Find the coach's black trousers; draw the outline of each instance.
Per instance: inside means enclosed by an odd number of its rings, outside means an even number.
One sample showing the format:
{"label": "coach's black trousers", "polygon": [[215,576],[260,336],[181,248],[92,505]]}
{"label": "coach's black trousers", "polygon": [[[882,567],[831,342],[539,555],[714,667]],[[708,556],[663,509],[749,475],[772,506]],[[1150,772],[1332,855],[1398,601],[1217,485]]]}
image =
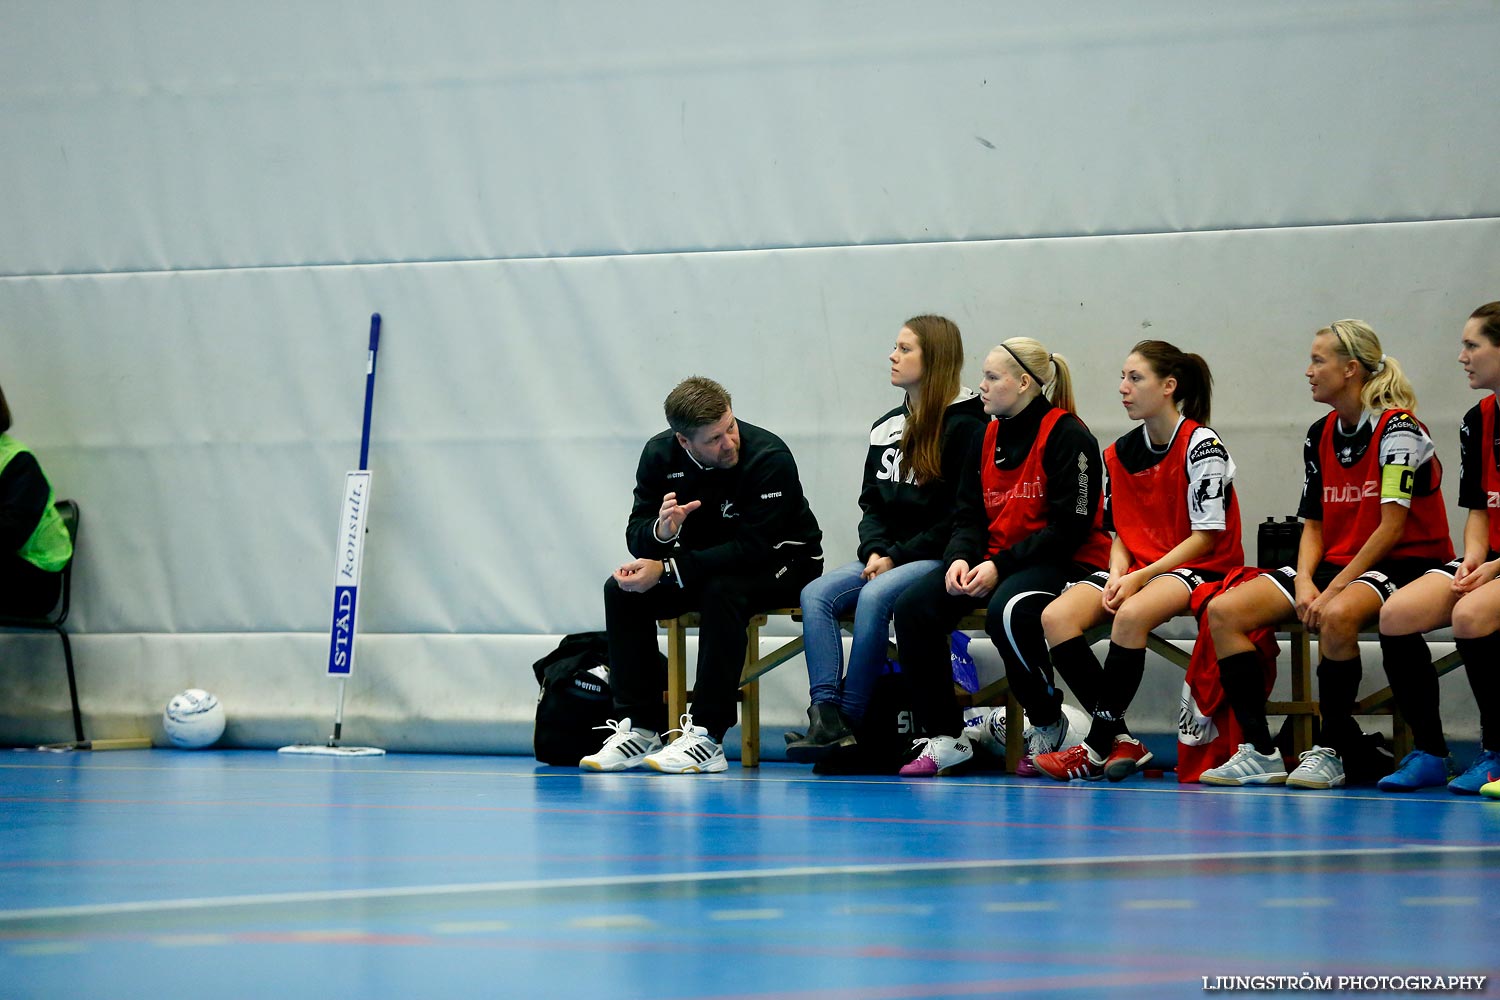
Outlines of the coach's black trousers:
{"label": "coach's black trousers", "polygon": [[753,615],[776,607],[796,607],[802,587],[821,572],[821,561],[798,560],[758,574],[710,576],[699,585],[662,582],[642,594],[622,590],[612,576],[604,585],[605,622],[608,635],[612,693],[619,718],[629,717],[635,726],[663,732],[680,724],[678,719],[667,720],[663,694],[666,688],[666,674],[658,652],[656,621],[696,610],[701,617],[692,713],[694,725],[704,726],[717,741],[737,722],[736,698],[746,650],[746,624]]}

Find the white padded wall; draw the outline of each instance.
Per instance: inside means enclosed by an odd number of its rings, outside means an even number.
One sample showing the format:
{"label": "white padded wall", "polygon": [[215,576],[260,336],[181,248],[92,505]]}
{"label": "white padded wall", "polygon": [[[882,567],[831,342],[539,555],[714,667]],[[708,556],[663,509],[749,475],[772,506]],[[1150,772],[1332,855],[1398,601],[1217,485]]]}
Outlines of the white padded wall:
{"label": "white padded wall", "polygon": [[8,0],[0,40],[0,149],[6,169],[6,232],[0,272],[16,274],[468,259],[1224,229],[1495,215],[1500,184],[1486,154],[1496,110],[1482,71],[1500,35],[1492,2],[997,4],[976,0],[938,4],[677,3],[295,2]]}
{"label": "white padded wall", "polygon": [[[967,333],[971,383],[988,345],[1031,333],[1075,361],[1084,416],[1104,441],[1125,430],[1113,393],[1121,357],[1139,336],[1160,336],[1207,355],[1219,378],[1215,423],[1236,454],[1247,521],[1295,509],[1300,433],[1315,416],[1301,374],[1312,330],[1344,315],[1369,319],[1411,373],[1452,474],[1459,416],[1472,402],[1452,361],[1463,316],[1494,297],[1500,191],[1490,146],[1500,104],[1476,73],[1500,40],[1500,10],[1490,3],[1388,4],[899,5],[705,4],[0,4],[0,218],[0,345],[16,429],[85,511],[75,614],[85,705],[97,735],[141,729],[175,688],[197,682],[227,693],[237,741],[263,744],[318,735],[332,702],[320,669],[340,479],[357,457],[365,327],[371,310],[386,316],[371,459],[376,478],[351,718],[397,748],[521,748],[535,688],[528,667],[561,633],[600,625],[599,584],[617,560],[638,446],[660,426],[660,398],[686,373],[720,376],[743,417],[781,432],[794,447],[833,560],[853,552],[863,431],[893,400],[883,360],[902,318],[928,309],[952,315]],[[0,635],[0,741],[55,736],[64,703],[48,646]],[[796,661],[775,676],[767,731],[801,714]]]}

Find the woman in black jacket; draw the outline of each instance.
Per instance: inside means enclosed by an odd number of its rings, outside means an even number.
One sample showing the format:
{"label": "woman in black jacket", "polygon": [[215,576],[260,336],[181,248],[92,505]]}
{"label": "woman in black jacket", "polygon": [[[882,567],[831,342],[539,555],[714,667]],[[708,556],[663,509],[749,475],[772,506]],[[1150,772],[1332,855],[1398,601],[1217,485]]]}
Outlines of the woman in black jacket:
{"label": "woman in black jacket", "polygon": [[[880,417],[872,426],[859,501],[862,512],[857,559],[807,584],[801,595],[806,660],[810,683],[809,730],[805,738],[788,744],[789,759],[813,761],[832,748],[854,743],[852,726],[863,717],[876,678],[884,668],[894,602],[912,582],[936,569],[950,533],[955,490],[962,466],[987,420],[979,397],[959,384],[964,350],[959,328],[945,317],[925,315],[909,319],[899,332],[890,359],[890,384],[905,391],[903,402]],[[846,672],[843,668],[843,645],[838,618],[854,613],[853,641]]]}

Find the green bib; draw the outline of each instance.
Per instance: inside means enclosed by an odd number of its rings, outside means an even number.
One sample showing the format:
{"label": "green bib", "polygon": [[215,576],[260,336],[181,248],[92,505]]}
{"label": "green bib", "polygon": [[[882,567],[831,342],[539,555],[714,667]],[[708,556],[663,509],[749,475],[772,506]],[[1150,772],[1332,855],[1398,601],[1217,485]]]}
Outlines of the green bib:
{"label": "green bib", "polygon": [[[61,571],[67,564],[72,554],[72,543],[61,517],[54,505],[55,496],[49,482],[47,506],[38,524],[17,554],[40,569],[52,572]],[[27,447],[7,434],[0,434],[0,473],[16,455],[30,452]]]}

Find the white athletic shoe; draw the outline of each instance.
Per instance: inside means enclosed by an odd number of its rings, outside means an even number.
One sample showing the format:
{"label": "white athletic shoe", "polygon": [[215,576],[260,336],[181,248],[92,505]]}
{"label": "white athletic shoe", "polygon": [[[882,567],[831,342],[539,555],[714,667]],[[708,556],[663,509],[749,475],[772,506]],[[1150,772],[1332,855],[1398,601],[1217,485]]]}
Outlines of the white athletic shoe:
{"label": "white athletic shoe", "polygon": [[1240,786],[1254,784],[1286,784],[1288,776],[1284,763],[1279,753],[1275,751],[1268,755],[1261,755],[1250,743],[1243,743],[1225,764],[1204,771],[1198,780],[1205,784],[1224,786]]}
{"label": "white athletic shoe", "polygon": [[679,774],[694,773],[715,773],[727,770],[727,760],[720,744],[709,736],[706,728],[693,725],[691,714],[684,714],[680,720],[679,736],[660,750],[644,757],[644,764],[658,772]]}
{"label": "white athletic shoe", "polygon": [[977,751],[982,750],[995,755],[1003,755],[1005,751],[1005,710],[1003,706],[999,709],[971,708],[965,710],[965,732],[972,747]]}
{"label": "white athletic shoe", "polygon": [[1016,768],[1015,774],[1020,777],[1041,777],[1044,773],[1034,764],[1037,757],[1062,749],[1069,733],[1069,720],[1065,713],[1054,724],[1038,727],[1033,725],[1023,733],[1027,748]]}
{"label": "white athletic shoe", "polygon": [[1324,789],[1345,785],[1345,771],[1340,759],[1335,751],[1329,748],[1315,746],[1299,755],[1300,764],[1287,776],[1286,785],[1293,787]]}
{"label": "white athletic shoe", "polygon": [[973,749],[966,734],[955,737],[941,735],[915,740],[912,747],[923,747],[922,752],[911,762],[901,768],[897,774],[908,777],[925,777],[946,776],[954,768],[971,760],[973,756]]}
{"label": "white athletic shoe", "polygon": [[647,755],[663,748],[661,739],[654,732],[633,729],[629,717],[619,721],[609,720],[606,725],[593,728],[612,732],[597,753],[582,758],[579,763],[580,768],[601,771],[621,771],[640,765]]}

